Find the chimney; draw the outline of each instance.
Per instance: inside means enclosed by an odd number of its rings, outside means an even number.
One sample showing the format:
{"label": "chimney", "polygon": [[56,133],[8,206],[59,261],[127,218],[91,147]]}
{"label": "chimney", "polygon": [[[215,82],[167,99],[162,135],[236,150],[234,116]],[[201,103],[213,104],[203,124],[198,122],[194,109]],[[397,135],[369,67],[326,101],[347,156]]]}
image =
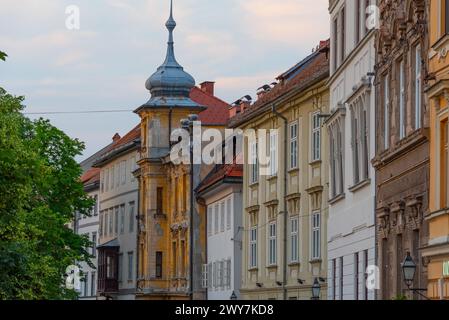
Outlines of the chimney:
{"label": "chimney", "polygon": [[232,105],[229,109],[229,118],[231,118],[235,116],[240,113],[240,105]]}
{"label": "chimney", "polygon": [[242,101],[240,105],[240,109],[242,113],[248,108],[250,107],[251,103],[250,101]]}
{"label": "chimney", "polygon": [[115,142],[121,139],[121,137],[117,132],[112,138],[113,142]]}
{"label": "chimney", "polygon": [[215,82],[210,81],[206,81],[200,84],[200,86],[201,90],[206,93],[212,96],[214,96],[214,88]]}

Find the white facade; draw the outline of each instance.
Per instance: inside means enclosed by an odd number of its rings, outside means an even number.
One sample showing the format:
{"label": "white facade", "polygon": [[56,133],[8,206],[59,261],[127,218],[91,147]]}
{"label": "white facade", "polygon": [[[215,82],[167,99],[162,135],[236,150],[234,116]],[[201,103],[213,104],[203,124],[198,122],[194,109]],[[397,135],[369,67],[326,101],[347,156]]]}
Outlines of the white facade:
{"label": "white facade", "polygon": [[100,226],[99,230],[100,238],[100,244],[104,244],[110,241],[117,239],[119,243],[118,274],[118,282],[119,292],[114,298],[121,300],[131,300],[135,298],[136,286],[137,247],[137,237],[136,239],[138,200],[138,182],[132,173],[137,167],[138,154],[135,148],[124,155],[116,157],[109,162],[101,166],[100,183]]}
{"label": "white facade", "polygon": [[93,257],[91,261],[95,268],[93,268],[85,262],[81,262],[80,268],[83,278],[80,284],[81,286],[79,294],[79,300],[96,300],[97,278],[97,252],[96,248],[99,240],[99,201],[98,203],[99,195],[98,185],[92,189],[87,191],[89,196],[96,200],[95,204],[91,211],[91,217],[86,216],[78,217],[75,227],[75,231],[77,234],[87,236],[89,240],[93,243],[92,247],[87,250],[91,253]]}
{"label": "white facade", "polygon": [[374,110],[375,96],[372,75],[375,63],[374,30],[369,30],[366,26],[366,8],[371,2],[366,0],[330,0],[331,28],[331,53],[330,102],[331,116],[326,122],[329,134],[330,150],[330,172],[328,236],[328,299],[356,300],[361,299],[375,299],[374,290],[368,290],[365,285],[366,277],[366,266],[375,264],[375,212],[374,208],[375,192],[375,173],[370,161],[375,156],[375,133]]}
{"label": "white facade", "polygon": [[226,184],[214,189],[203,196],[206,202],[207,214],[207,265],[203,266],[203,285],[208,287],[208,300],[229,300],[233,292],[240,298],[240,293],[242,254],[242,203],[241,184]]}

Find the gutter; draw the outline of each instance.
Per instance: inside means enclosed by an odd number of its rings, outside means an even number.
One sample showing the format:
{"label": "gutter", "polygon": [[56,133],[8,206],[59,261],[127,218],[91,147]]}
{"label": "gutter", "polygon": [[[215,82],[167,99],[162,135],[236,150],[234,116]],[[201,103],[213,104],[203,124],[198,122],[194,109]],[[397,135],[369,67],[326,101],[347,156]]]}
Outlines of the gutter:
{"label": "gutter", "polygon": [[[288,214],[287,209],[287,184],[288,186],[287,179],[287,175],[288,157],[284,155],[284,170],[283,174],[284,186],[283,207],[284,229],[283,240],[284,248],[283,246],[284,251],[283,264],[283,279],[282,283],[283,291],[283,300],[287,300],[287,253],[288,255],[287,246],[287,233],[288,229],[287,224],[288,220],[287,218]],[[272,113],[283,120],[284,124],[284,151],[286,152],[288,146],[287,142],[288,126],[288,119],[277,111],[275,103],[272,106]]]}

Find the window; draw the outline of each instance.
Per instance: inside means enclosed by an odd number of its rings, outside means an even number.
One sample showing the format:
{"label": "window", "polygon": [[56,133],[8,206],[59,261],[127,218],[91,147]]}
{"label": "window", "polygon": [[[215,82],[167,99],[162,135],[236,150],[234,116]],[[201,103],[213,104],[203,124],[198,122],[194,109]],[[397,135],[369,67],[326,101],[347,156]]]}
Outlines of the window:
{"label": "window", "polygon": [[202,267],[202,278],[201,276],[202,282],[202,288],[204,289],[208,288],[208,275],[209,265],[205,264],[203,264]]}
{"label": "window", "polygon": [[109,189],[109,169],[107,169],[104,171],[105,179],[105,191],[108,191]]}
{"label": "window", "polygon": [[359,42],[361,38],[361,26],[363,23],[360,19],[365,16],[361,13],[362,7],[361,2],[365,0],[355,0],[355,44],[357,45]]}
{"label": "window", "polygon": [[445,34],[449,34],[449,0],[445,0],[445,12],[444,10],[445,16],[444,18],[445,24],[444,23]]}
{"label": "window", "polygon": [[96,296],[96,274],[97,273],[93,272],[91,274],[91,297]]}
{"label": "window", "polygon": [[368,287],[366,284],[367,276],[368,260],[368,250],[364,250],[363,253],[363,272],[364,278],[363,276],[364,282],[363,280],[364,286],[363,284],[364,292],[364,300],[368,300]]}
{"label": "window", "polygon": [[344,288],[344,262],[343,257],[340,257],[339,272],[339,286],[340,292],[339,296],[340,300],[343,300]]}
{"label": "window", "polygon": [[276,244],[277,240],[276,236],[276,224],[275,222],[269,224],[269,246],[268,244],[269,252],[269,259],[268,264],[271,265],[275,265],[277,261],[276,256]]}
{"label": "window", "polygon": [[98,233],[94,232],[92,234],[92,256],[95,257],[96,257],[97,245],[97,234]]}
{"label": "window", "polygon": [[113,209],[110,209],[109,212],[110,212],[109,215],[109,236],[112,236],[113,232]]}
{"label": "window", "polygon": [[[157,203],[156,214],[158,215],[162,215],[163,213],[163,189],[162,187],[158,187],[157,190],[157,197],[156,201]],[[177,203],[178,199],[177,198],[175,202]]]}
{"label": "window", "polygon": [[128,281],[132,281],[133,279],[133,252],[128,252]]}
{"label": "window", "polygon": [[405,101],[405,72],[404,61],[401,61],[399,67],[399,89],[400,93],[399,102],[399,133],[400,139],[404,139],[406,131],[405,122],[405,106],[406,108]]}
{"label": "window", "polygon": [[336,300],[336,291],[337,293],[336,286],[336,269],[337,261],[338,260],[334,259],[332,261],[332,300]]}
{"label": "window", "polygon": [[113,165],[110,169],[110,189],[113,190],[115,185],[115,168]]}
{"label": "window", "polygon": [[213,264],[211,263],[210,262],[207,266],[207,288],[211,289],[213,284]]}
{"label": "window", "polygon": [[298,229],[299,231],[298,224],[299,220],[298,217],[295,217],[290,220],[290,249],[291,247],[290,260],[292,262],[297,262],[299,261],[298,252],[298,239],[299,241],[298,234]]}
{"label": "window", "polygon": [[120,234],[124,234],[125,226],[125,205],[121,205],[120,208]]}
{"label": "window", "polygon": [[97,216],[98,214],[98,195],[95,195],[94,198],[95,204],[94,202],[93,211],[94,216]]}
{"label": "window", "polygon": [[114,227],[114,229],[115,233],[113,234],[117,235],[118,233],[119,216],[119,207],[117,207],[119,206],[115,207],[114,224],[115,229]]}
{"label": "window", "polygon": [[369,170],[368,139],[367,114],[365,102],[368,98],[367,94],[363,94],[359,97],[351,105],[352,140],[353,166],[353,182],[356,184],[369,178]]}
{"label": "window", "polygon": [[315,161],[320,160],[320,131],[320,122],[319,113],[314,113],[312,116],[312,161]]}
{"label": "window", "polygon": [[333,47],[333,57],[334,71],[337,70],[338,66],[338,24],[338,18],[335,18],[333,22],[333,35],[334,39],[332,49]]}
{"label": "window", "polygon": [[115,275],[115,271],[114,260],[112,256],[110,255],[108,255],[106,259],[106,269],[107,279],[114,279]]}
{"label": "window", "polygon": [[217,204],[219,203],[215,204],[214,225],[214,232],[216,235],[219,231],[219,204]]}
{"label": "window", "polygon": [[232,200],[230,196],[226,201],[226,229],[229,230],[231,229],[231,225],[232,209]]}
{"label": "window", "polygon": [[124,185],[126,182],[126,161],[122,161],[120,165],[121,180],[121,184]]}
{"label": "window", "polygon": [[180,244],[181,256],[180,258],[181,276],[184,277],[186,276],[186,250],[185,241],[183,240],[181,240]]}
{"label": "window", "polygon": [[86,297],[88,296],[88,286],[89,272],[87,272],[84,277],[84,289],[83,296]]}
{"label": "window", "polygon": [[137,168],[136,162],[136,158],[134,157],[132,157],[130,161],[130,173],[131,171],[130,177],[130,181],[133,182],[135,181],[135,178],[133,173]]}
{"label": "window", "polygon": [[341,11],[341,16],[340,14],[341,20],[341,42],[340,46],[341,52],[341,62],[342,64],[345,59],[345,55],[346,53],[345,46],[346,42],[345,31],[346,33],[345,27],[346,23],[345,14],[345,7],[343,7]]}
{"label": "window", "polygon": [[130,202],[129,205],[129,233],[132,233],[134,230],[134,226],[135,214],[134,212],[135,204],[134,202]]}
{"label": "window", "polygon": [[251,167],[250,176],[250,183],[257,183],[258,181],[259,170],[258,167],[257,146],[257,142],[252,142],[250,145],[250,163]]}
{"label": "window", "polygon": [[390,141],[390,91],[389,75],[386,75],[384,79],[384,148],[386,151],[389,147]]}
{"label": "window", "polygon": [[225,203],[223,200],[220,204],[220,223],[220,232],[224,232],[225,228]]}
{"label": "window", "polygon": [[421,128],[421,119],[422,99],[422,87],[421,82],[422,84],[421,75],[421,47],[418,45],[415,50],[415,129],[417,129]]}
{"label": "window", "polygon": [[226,270],[225,285],[228,288],[232,287],[231,286],[231,259],[227,259],[225,263],[226,263]]}
{"label": "window", "polygon": [[121,252],[118,257],[118,280],[119,282],[123,281],[123,271],[124,267],[123,262],[123,255]]}
{"label": "window", "polygon": [[188,193],[187,184],[187,176],[185,173],[182,178],[182,211],[185,212],[187,211],[187,191]]}
{"label": "window", "polygon": [[105,192],[104,191],[104,179],[105,181],[104,177],[105,179],[104,175],[104,172],[101,172],[100,188],[101,193]]}
{"label": "window", "polygon": [[274,177],[277,173],[277,159],[278,155],[277,150],[277,141],[278,137],[277,135],[277,131],[273,130],[270,130],[270,157],[269,161],[270,169],[270,175]]}
{"label": "window", "polygon": [[253,227],[250,232],[250,268],[254,268],[257,267],[257,227]]}
{"label": "window", "polygon": [[172,243],[172,250],[173,268],[173,277],[176,278],[178,277],[178,262],[177,264],[178,259],[177,246],[177,242],[175,241],[173,242]]}
{"label": "window", "polygon": [[297,168],[298,164],[298,124],[293,122],[290,126],[290,167],[291,169],[296,168]]}
{"label": "window", "polygon": [[104,212],[102,211],[100,212],[99,223],[99,233],[100,237],[103,237],[103,220]]}
{"label": "window", "polygon": [[207,211],[207,228],[208,236],[211,236],[212,234],[213,212],[213,208],[212,206],[208,206]]}
{"label": "window", "polygon": [[448,188],[449,176],[448,171],[449,167],[448,140],[448,120],[441,122],[440,127],[441,140],[440,151],[440,174],[441,172],[440,179],[440,204],[441,208],[447,207],[449,203],[448,198]]}
{"label": "window", "polygon": [[316,212],[312,214],[312,259],[319,259],[320,257],[321,235],[320,212]]}
{"label": "window", "polygon": [[354,300],[359,300],[359,255],[357,251],[355,254],[354,252]]}
{"label": "window", "polygon": [[213,262],[213,283],[212,285],[215,289],[218,285],[218,279],[217,275],[218,273],[218,269],[217,262]]}
{"label": "window", "polygon": [[120,174],[121,176],[120,171],[121,169],[120,164],[116,164],[115,167],[115,175],[116,187],[118,188],[120,184]]}
{"label": "window", "polygon": [[156,278],[162,278],[163,262],[163,253],[161,252],[156,252]]}

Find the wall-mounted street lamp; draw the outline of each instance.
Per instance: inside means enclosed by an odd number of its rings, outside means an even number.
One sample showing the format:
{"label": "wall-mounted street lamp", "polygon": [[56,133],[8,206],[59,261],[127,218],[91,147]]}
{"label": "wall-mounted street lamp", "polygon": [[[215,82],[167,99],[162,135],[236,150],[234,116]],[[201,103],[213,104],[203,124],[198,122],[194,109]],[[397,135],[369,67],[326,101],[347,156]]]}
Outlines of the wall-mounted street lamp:
{"label": "wall-mounted street lamp", "polygon": [[409,291],[415,292],[426,299],[430,299],[428,297],[421,293],[421,291],[427,291],[427,289],[415,288],[411,287],[414,281],[417,266],[410,254],[410,252],[407,252],[407,254],[404,260],[401,264],[401,269],[402,267],[404,281],[406,284]]}
{"label": "wall-mounted street lamp", "polygon": [[233,291],[230,297],[230,300],[237,300],[238,298],[235,292],[236,291]]}
{"label": "wall-mounted street lamp", "polygon": [[316,279],[315,277],[312,287],[312,300],[319,300],[320,298],[321,285],[320,284],[317,277]]}

